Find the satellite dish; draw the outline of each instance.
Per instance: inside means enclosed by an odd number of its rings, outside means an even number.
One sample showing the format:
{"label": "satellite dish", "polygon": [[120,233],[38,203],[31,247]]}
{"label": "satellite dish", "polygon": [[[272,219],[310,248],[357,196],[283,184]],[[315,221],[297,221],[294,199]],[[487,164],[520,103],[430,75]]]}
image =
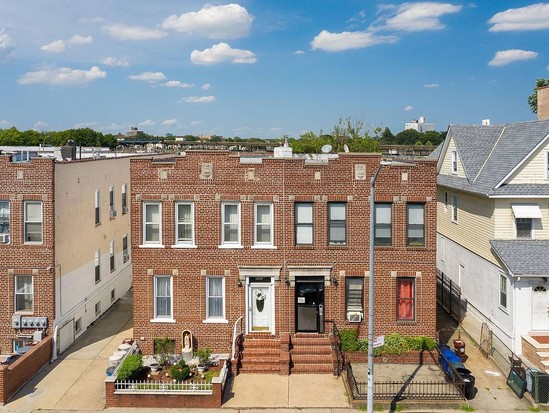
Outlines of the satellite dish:
{"label": "satellite dish", "polygon": [[332,146],[328,144],[327,144],[323,146],[322,147],[321,149],[322,153],[326,154],[330,152],[332,150]]}
{"label": "satellite dish", "polygon": [[344,151],[345,153],[349,153],[349,148],[347,144],[344,144]]}

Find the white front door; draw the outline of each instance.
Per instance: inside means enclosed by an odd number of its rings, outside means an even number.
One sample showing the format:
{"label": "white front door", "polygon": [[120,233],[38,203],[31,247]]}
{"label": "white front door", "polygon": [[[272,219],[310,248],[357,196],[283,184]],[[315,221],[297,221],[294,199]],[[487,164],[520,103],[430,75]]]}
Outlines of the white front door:
{"label": "white front door", "polygon": [[249,328],[249,332],[272,332],[272,309],[273,301],[271,284],[267,283],[251,283],[249,286],[248,302],[249,310],[249,317],[250,323]]}
{"label": "white front door", "polygon": [[538,286],[533,288],[532,299],[532,330],[549,330],[549,292],[547,292],[546,288],[542,286]]}

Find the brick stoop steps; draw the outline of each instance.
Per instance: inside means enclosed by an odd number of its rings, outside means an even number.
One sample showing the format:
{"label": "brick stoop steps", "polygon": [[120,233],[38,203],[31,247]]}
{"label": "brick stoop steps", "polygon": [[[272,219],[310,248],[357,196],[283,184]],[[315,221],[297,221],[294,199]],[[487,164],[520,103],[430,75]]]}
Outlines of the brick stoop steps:
{"label": "brick stoop steps", "polygon": [[244,336],[242,359],[242,365],[239,369],[240,373],[268,373],[275,374],[324,373],[329,374],[333,372],[332,358],[333,359],[331,342],[329,336],[324,334],[318,334],[298,333],[293,335],[283,334],[279,337],[267,334],[255,333]]}

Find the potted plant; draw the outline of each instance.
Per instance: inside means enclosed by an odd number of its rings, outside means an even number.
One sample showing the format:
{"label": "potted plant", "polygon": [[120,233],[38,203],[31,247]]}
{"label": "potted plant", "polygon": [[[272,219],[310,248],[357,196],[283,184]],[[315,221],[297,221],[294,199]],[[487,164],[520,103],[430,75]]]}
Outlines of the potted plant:
{"label": "potted plant", "polygon": [[211,354],[211,350],[209,346],[208,346],[204,349],[197,349],[194,354],[198,359],[198,363],[197,367],[200,374],[204,373],[207,369],[209,361]]}

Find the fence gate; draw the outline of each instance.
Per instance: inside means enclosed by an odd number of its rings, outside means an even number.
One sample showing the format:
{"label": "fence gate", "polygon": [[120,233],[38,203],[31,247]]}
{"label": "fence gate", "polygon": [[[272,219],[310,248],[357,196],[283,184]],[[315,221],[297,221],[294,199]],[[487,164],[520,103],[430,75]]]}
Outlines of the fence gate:
{"label": "fence gate", "polygon": [[483,323],[481,328],[481,332],[480,343],[479,348],[483,355],[487,358],[491,355],[492,351],[492,330],[490,329],[486,323]]}
{"label": "fence gate", "polygon": [[441,271],[437,270],[437,303],[449,313],[456,321],[460,322],[465,314],[464,308],[464,303],[462,303],[461,294],[461,288],[453,281]]}

